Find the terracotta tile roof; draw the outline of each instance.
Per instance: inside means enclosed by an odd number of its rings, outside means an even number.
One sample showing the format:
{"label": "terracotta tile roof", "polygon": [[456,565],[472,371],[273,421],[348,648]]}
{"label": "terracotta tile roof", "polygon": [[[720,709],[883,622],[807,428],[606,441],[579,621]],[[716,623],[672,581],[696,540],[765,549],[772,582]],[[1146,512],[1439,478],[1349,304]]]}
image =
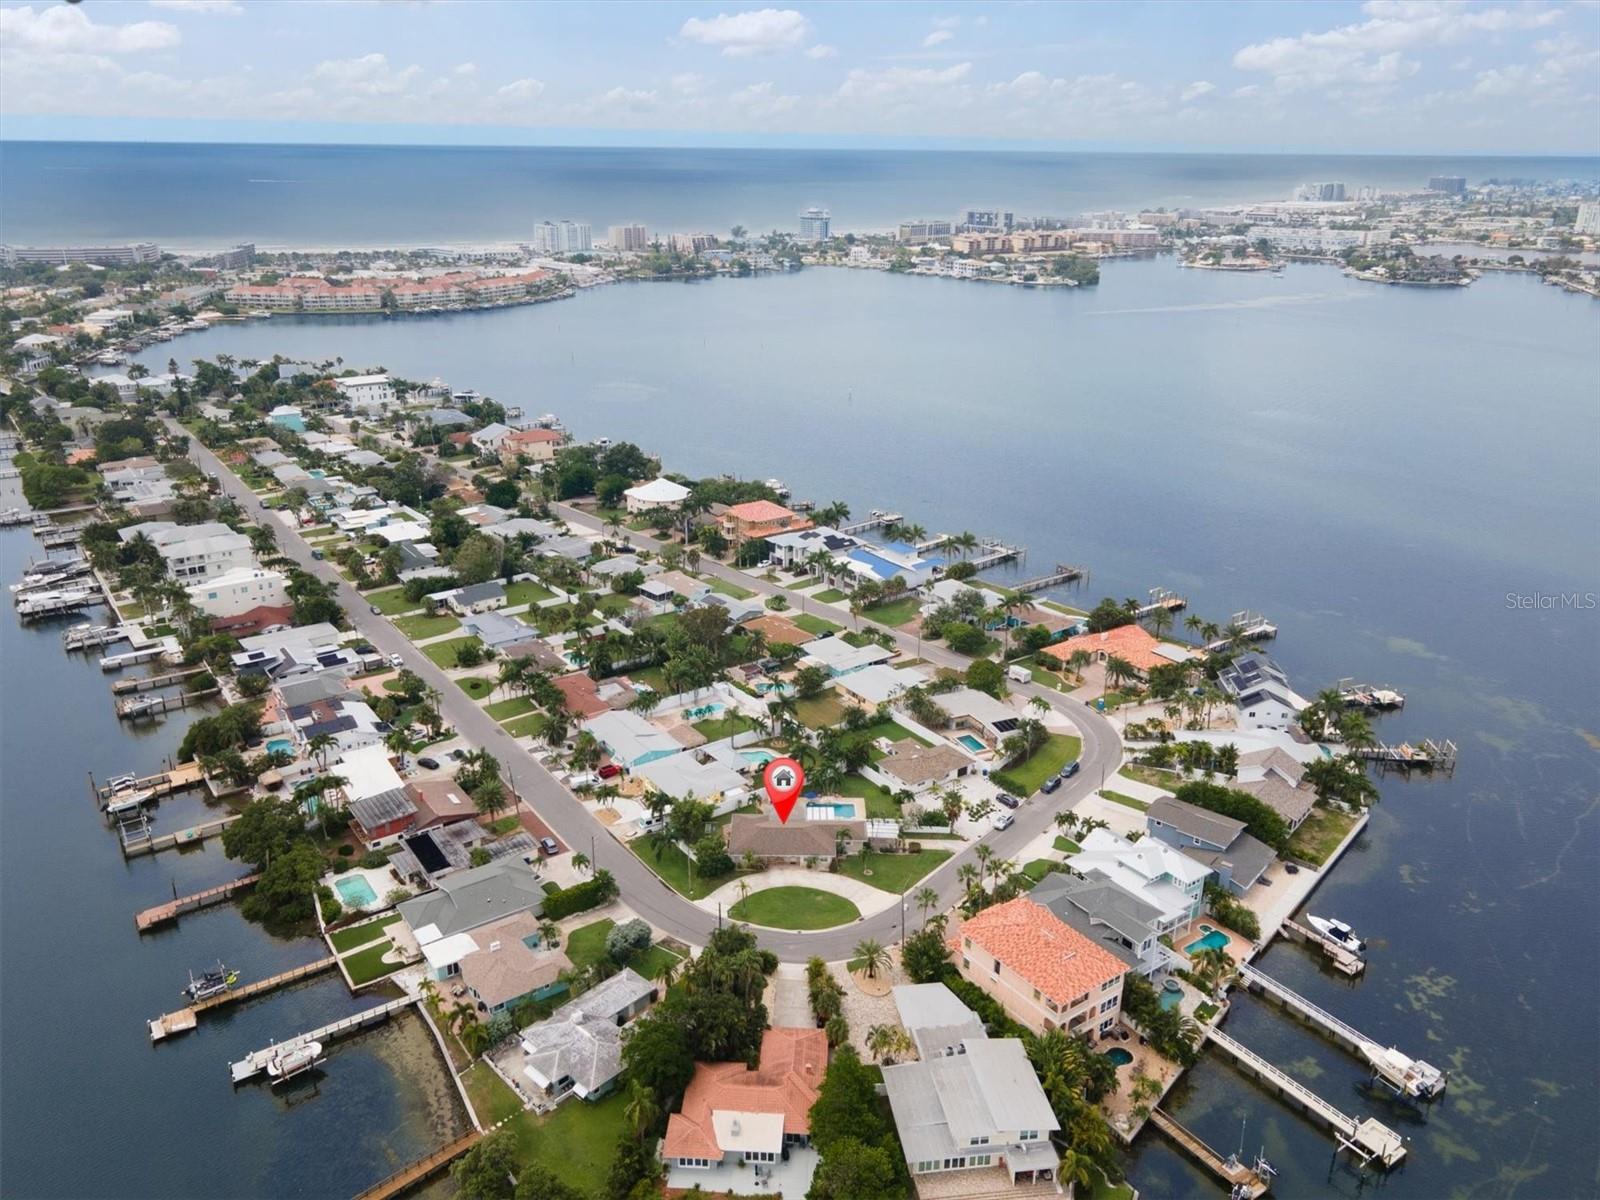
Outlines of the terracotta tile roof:
{"label": "terracotta tile roof", "polygon": [[782,1114],[784,1134],[809,1134],[809,1111],[816,1100],[829,1055],[825,1032],[814,1028],[770,1028],[763,1035],[758,1069],[752,1071],[742,1063],[698,1064],[678,1114],[671,1114],[661,1152],[663,1158],[702,1158],[720,1162],[724,1154],[716,1141],[712,1118],[716,1111]]}
{"label": "terracotta tile roof", "polygon": [[953,936],[958,951],[966,938],[1018,974],[1048,998],[1063,1006],[1127,972],[1125,963],[1059,919],[1051,911],[1023,896],[985,909],[960,925]]}
{"label": "terracotta tile roof", "polygon": [[1145,629],[1134,623],[1102,632],[1079,635],[1047,647],[1043,652],[1065,663],[1076,649],[1086,650],[1099,659],[1107,655],[1115,655],[1124,659],[1141,672],[1171,661],[1153,652],[1158,640]]}
{"label": "terracotta tile roof", "polygon": [[598,684],[585,673],[575,672],[557,677],[553,682],[565,697],[567,709],[576,716],[588,718],[610,711],[610,705],[598,695]]}
{"label": "terracotta tile roof", "polygon": [[504,441],[512,444],[561,443],[565,440],[565,435],[559,431],[548,429],[528,429],[513,432],[506,437]]}
{"label": "terracotta tile roof", "polygon": [[727,509],[727,515],[739,521],[754,523],[763,523],[790,520],[796,515],[784,506],[765,500],[758,500],[734,505]]}

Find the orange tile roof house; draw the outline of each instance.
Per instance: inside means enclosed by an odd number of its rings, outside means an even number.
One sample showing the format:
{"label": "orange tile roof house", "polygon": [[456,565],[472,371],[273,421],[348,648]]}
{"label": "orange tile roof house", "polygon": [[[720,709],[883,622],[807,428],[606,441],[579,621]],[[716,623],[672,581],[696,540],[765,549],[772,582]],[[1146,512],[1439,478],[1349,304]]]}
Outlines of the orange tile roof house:
{"label": "orange tile roof house", "polygon": [[535,428],[515,431],[507,435],[501,442],[499,451],[502,462],[513,462],[519,454],[535,462],[548,461],[554,457],[556,449],[566,441],[566,434],[557,430]]}
{"label": "orange tile roof house", "polygon": [[1016,1020],[1036,1033],[1059,1027],[1096,1038],[1114,1027],[1121,1002],[1123,979],[1129,968],[1124,962],[1028,898],[1022,897],[985,909],[959,925],[949,942],[958,957],[960,973],[995,999]]}
{"label": "orange tile roof house", "polygon": [[811,520],[771,501],[759,500],[730,506],[721,516],[722,533],[732,541],[739,542],[809,529],[814,525]]}
{"label": "orange tile roof house", "polygon": [[815,1028],[770,1028],[763,1035],[758,1069],[752,1071],[743,1063],[698,1064],[678,1113],[670,1115],[660,1157],[678,1167],[709,1169],[725,1164],[779,1162],[786,1146],[809,1144],[809,1116],[829,1061],[826,1033]]}
{"label": "orange tile roof house", "polygon": [[1173,663],[1174,659],[1157,653],[1158,640],[1141,626],[1130,624],[1101,632],[1078,635],[1045,648],[1042,652],[1066,664],[1075,650],[1087,650],[1096,662],[1104,662],[1111,654],[1120,657],[1142,673],[1157,665]]}

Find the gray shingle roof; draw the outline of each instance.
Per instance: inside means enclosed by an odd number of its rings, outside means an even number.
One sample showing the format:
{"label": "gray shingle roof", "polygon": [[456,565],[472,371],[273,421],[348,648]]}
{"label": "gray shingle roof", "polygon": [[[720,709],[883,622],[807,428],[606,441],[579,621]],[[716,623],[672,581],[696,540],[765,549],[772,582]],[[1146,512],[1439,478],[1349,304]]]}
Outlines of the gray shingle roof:
{"label": "gray shingle roof", "polygon": [[369,831],[391,821],[415,815],[417,810],[404,787],[391,789],[351,802],[348,807],[353,820]]}
{"label": "gray shingle roof", "polygon": [[1146,813],[1147,823],[1161,823],[1193,838],[1197,838],[1214,849],[1225,849],[1245,828],[1246,823],[1170,797],[1162,797],[1151,803]]}
{"label": "gray shingle roof", "polygon": [[398,910],[414,932],[432,924],[443,937],[467,931],[515,912],[542,907],[542,892],[532,872],[520,862],[494,862],[487,865],[458,872],[441,879],[437,890],[402,903]]}

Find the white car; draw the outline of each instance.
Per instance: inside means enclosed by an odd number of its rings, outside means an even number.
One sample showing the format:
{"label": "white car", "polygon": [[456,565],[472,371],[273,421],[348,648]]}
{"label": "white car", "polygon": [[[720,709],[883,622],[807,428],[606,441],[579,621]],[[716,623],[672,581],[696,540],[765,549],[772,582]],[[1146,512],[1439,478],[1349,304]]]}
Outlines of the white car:
{"label": "white car", "polygon": [[1015,815],[1009,811],[1001,811],[994,814],[992,821],[992,825],[995,830],[1003,830],[1008,828],[1015,822]]}
{"label": "white car", "polygon": [[396,669],[403,668],[405,664],[403,658],[397,653],[389,654],[389,661]]}

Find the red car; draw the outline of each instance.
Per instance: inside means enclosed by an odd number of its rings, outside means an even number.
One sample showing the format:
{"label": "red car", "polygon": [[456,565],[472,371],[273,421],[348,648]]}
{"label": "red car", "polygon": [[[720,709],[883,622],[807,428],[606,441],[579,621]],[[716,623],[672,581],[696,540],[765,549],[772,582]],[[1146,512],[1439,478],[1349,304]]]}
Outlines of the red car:
{"label": "red car", "polygon": [[598,770],[599,777],[603,779],[612,779],[622,774],[622,768],[616,764],[612,763],[601,766]]}

